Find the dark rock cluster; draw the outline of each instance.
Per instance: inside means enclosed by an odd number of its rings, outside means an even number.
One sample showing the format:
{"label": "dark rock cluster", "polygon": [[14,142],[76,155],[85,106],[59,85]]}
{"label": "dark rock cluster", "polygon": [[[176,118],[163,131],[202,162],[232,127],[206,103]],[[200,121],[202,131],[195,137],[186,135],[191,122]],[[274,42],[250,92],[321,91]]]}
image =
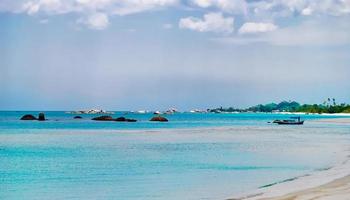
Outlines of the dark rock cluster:
{"label": "dark rock cluster", "polygon": [[91,119],[93,120],[98,121],[110,121],[125,122],[135,122],[138,120],[134,119],[130,119],[123,117],[115,118],[115,119],[110,116],[101,116],[97,117]]}
{"label": "dark rock cluster", "polygon": [[30,114],[27,114],[21,117],[20,120],[33,120],[44,121],[46,120],[45,115],[44,113],[39,113],[39,115],[37,119],[35,116],[34,116]]}
{"label": "dark rock cluster", "polygon": [[[107,121],[126,122],[137,122],[137,120],[135,119],[131,119],[123,117],[114,118],[111,116],[104,115],[106,116],[101,116],[92,118],[92,120],[97,121]],[[29,114],[27,114],[21,117],[20,120],[33,120],[44,121],[46,120],[45,115],[44,113],[39,113],[38,118],[33,115]],[[168,122],[168,119],[159,115],[150,119],[150,121],[167,122]],[[82,117],[80,116],[75,116],[74,119],[82,119]]]}
{"label": "dark rock cluster", "polygon": [[167,122],[168,122],[168,119],[164,117],[160,116],[156,116],[150,119],[150,121]]}

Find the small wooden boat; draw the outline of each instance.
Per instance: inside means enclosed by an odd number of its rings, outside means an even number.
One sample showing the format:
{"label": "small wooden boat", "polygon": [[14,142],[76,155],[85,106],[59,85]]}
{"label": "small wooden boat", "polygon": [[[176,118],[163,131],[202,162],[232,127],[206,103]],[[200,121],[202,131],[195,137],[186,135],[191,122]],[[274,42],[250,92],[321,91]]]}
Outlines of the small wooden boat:
{"label": "small wooden boat", "polygon": [[299,119],[301,118],[299,117],[290,117],[294,120],[274,120],[273,123],[276,123],[280,125],[303,125],[304,121]]}

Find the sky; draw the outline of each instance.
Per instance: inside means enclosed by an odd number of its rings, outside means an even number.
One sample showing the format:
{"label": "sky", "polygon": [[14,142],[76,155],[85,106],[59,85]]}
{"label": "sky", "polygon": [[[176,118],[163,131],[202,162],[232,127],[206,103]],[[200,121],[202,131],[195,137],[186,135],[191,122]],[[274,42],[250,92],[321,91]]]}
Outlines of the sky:
{"label": "sky", "polygon": [[293,100],[303,103],[321,103],[328,97],[335,98],[338,103],[350,103],[350,0],[159,0],[0,0],[0,110],[72,110],[94,108],[100,108],[110,110],[163,110],[174,106],[180,110],[213,108],[221,106],[241,108],[257,104]]}

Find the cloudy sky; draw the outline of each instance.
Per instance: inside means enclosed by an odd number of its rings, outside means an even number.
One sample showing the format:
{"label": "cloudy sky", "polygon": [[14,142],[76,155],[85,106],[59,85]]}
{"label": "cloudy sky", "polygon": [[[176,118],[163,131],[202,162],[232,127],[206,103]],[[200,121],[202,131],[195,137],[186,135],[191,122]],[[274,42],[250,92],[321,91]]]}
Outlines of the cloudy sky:
{"label": "cloudy sky", "polygon": [[305,103],[322,103],[325,98],[334,97],[340,102],[350,102],[350,0],[167,0],[0,0],[0,110],[70,110],[95,107],[114,110],[161,109],[172,107],[183,109],[223,106],[245,107],[253,104],[284,100],[295,100]]}

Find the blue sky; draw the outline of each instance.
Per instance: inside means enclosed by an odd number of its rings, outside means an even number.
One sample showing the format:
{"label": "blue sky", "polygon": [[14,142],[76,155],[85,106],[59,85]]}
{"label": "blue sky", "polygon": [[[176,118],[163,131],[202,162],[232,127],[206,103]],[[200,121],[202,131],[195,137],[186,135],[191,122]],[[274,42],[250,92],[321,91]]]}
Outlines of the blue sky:
{"label": "blue sky", "polygon": [[174,107],[181,109],[202,108],[225,106],[243,107],[260,103],[285,100],[295,100],[306,103],[321,103],[328,97],[334,97],[340,102],[350,102],[350,0],[321,0],[316,2],[305,0],[269,0],[255,1],[233,0],[0,0],[0,110],[69,110],[89,108],[101,108],[114,110],[163,109]]}

